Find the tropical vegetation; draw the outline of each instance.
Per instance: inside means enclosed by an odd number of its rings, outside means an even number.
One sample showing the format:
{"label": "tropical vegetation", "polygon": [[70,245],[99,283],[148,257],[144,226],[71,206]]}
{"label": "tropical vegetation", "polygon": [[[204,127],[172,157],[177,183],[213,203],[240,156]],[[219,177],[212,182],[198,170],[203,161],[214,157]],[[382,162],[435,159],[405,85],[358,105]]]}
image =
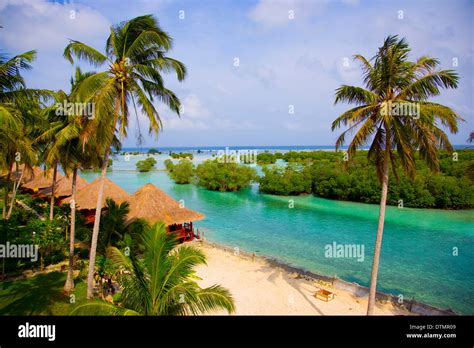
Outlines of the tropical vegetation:
{"label": "tropical vegetation", "polygon": [[388,36],[372,60],[359,55],[353,57],[362,64],[364,87],[344,85],[336,90],[335,103],[347,103],[356,105],[339,116],[332,124],[332,131],[344,126],[348,128],[336,140],[336,150],[346,142],[346,137],[352,136],[347,149],[348,159],[352,159],[358,149],[370,143],[368,158],[373,162],[381,187],[379,220],[376,234],[367,315],[374,314],[376,290],[386,206],[388,194],[390,168],[397,178],[396,163],[400,162],[401,168],[413,180],[416,174],[416,165],[415,154],[418,153],[420,159],[426,162],[429,169],[435,172],[439,171],[439,161],[438,150],[442,148],[452,153],[453,149],[446,134],[440,126],[444,126],[450,133],[457,133],[457,122],[462,119],[450,108],[444,105],[428,101],[432,97],[439,95],[441,88],[458,88],[458,75],[454,70],[438,70],[440,63],[438,59],[424,55],[413,62],[409,61],[410,47],[404,38],[400,39],[396,36]]}

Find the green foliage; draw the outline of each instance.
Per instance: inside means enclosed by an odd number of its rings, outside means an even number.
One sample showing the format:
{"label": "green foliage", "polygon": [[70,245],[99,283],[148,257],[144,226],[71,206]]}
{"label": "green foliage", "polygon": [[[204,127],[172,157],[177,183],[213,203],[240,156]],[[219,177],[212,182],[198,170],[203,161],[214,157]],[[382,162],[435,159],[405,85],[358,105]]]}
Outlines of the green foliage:
{"label": "green foliage", "polygon": [[173,166],[171,171],[169,172],[169,176],[178,184],[190,184],[195,174],[195,169],[193,163],[189,160],[185,159],[181,159],[179,163]]}
{"label": "green foliage", "polygon": [[[59,222],[55,220],[51,221],[47,220],[39,220],[32,220],[26,225],[25,229],[31,237],[31,243],[37,245],[38,245],[38,250],[40,254],[40,268],[43,269],[45,262],[52,261],[51,258],[58,254],[62,256],[60,259],[64,259],[65,257],[64,251],[66,247],[66,243],[64,229]],[[54,259],[57,263],[58,258]],[[48,260],[44,258],[49,257]]]}
{"label": "green foliage", "polygon": [[152,148],[154,149],[149,149],[147,153],[150,154],[161,154],[161,152],[156,149]]}
{"label": "green foliage", "polygon": [[198,165],[196,169],[196,173],[198,180],[198,184],[210,190],[225,191],[237,191],[244,187],[249,186],[252,181],[256,179],[256,171],[255,169],[245,165],[240,165],[236,163],[220,163],[215,160],[208,160]]}
{"label": "green foliage", "polygon": [[172,170],[174,166],[174,164],[172,160],[168,159],[167,158],[164,162],[164,164],[166,168],[168,171],[172,171]]}
{"label": "green foliage", "polygon": [[273,164],[276,162],[277,158],[277,156],[273,154],[266,152],[262,153],[259,153],[257,156],[257,163],[260,164],[264,165],[265,164]]}
{"label": "green foliage", "polygon": [[275,166],[271,167],[263,167],[264,177],[260,178],[260,189],[262,192],[281,195],[296,195],[306,193],[311,193],[312,189],[312,177],[311,168],[307,167],[299,168],[292,166],[288,166],[285,168]]}
{"label": "green foliage", "polygon": [[153,167],[157,162],[153,157],[149,157],[145,159],[145,163],[146,162],[152,165]]}
{"label": "green foliage", "polygon": [[156,161],[154,158],[150,157],[144,160],[138,161],[137,160],[136,166],[140,173],[141,172],[149,172],[152,168],[153,170],[155,163],[156,165]]}
{"label": "green foliage", "polygon": [[140,250],[141,240],[141,232],[146,226],[146,222],[138,219],[127,223],[127,216],[129,212],[129,202],[123,202],[120,204],[115,203],[112,199],[108,198],[106,201],[107,208],[102,215],[100,223],[100,230],[101,232],[98,237],[97,251],[103,253],[105,252],[106,248],[110,246],[127,247],[131,250],[138,252]]}
{"label": "green foliage", "polygon": [[193,154],[191,153],[174,153],[170,152],[170,156],[174,159],[187,158],[191,160],[193,159]]}
{"label": "green foliage", "polygon": [[176,248],[177,242],[173,235],[167,234],[164,224],[157,223],[144,232],[144,243],[146,247],[142,256],[133,254],[128,255],[113,247],[108,250],[108,254],[117,268],[121,269],[125,272],[117,277],[123,291],[116,299],[121,301],[119,307],[105,302],[99,303],[89,303],[77,307],[71,314],[146,315],[175,315],[204,314],[216,310],[223,309],[230,313],[235,311],[234,301],[229,291],[218,284],[205,288],[201,288],[196,281],[195,270],[197,266],[206,264],[206,257],[200,250],[190,246],[183,246]]}
{"label": "green foliage", "polygon": [[[347,167],[343,161],[341,153],[318,151],[312,151],[299,155],[292,153],[287,158],[291,161],[287,168],[271,167],[263,167],[264,176],[260,180],[260,192],[282,195],[293,195],[310,192],[321,197],[332,199],[378,204],[380,200],[380,193],[381,189],[374,166],[367,158],[365,151],[359,151]],[[424,160],[416,159],[417,175],[413,180],[404,175],[400,166],[395,167],[399,176],[398,180],[392,173],[390,177],[388,204],[397,205],[402,201],[404,207],[452,209],[465,209],[474,207],[474,182],[470,177],[474,163],[474,150],[457,150],[457,158],[446,152],[439,153],[441,173],[432,174]],[[308,191],[308,181],[312,183],[311,187]],[[305,163],[308,159],[312,162]]]}

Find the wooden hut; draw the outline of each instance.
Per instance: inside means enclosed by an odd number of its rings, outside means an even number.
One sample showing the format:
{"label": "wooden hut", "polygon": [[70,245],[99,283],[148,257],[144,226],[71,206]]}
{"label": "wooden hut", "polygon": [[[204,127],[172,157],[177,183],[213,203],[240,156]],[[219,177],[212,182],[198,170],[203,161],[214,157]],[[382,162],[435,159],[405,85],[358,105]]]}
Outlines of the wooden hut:
{"label": "wooden hut", "polygon": [[181,242],[187,240],[191,240],[196,236],[194,232],[193,221],[204,219],[204,215],[193,210],[184,207],[178,202],[158,188],[152,184],[148,183],[134,193],[130,201],[130,211],[128,215],[129,222],[139,218],[146,220],[150,223],[154,223],[161,220],[167,227],[167,231],[171,233],[176,233]]}
{"label": "wooden hut", "polygon": [[[95,212],[98,196],[100,177],[98,177],[91,183],[76,192],[76,209],[81,210],[89,223],[93,222],[95,217]],[[102,206],[104,207],[106,199],[110,198],[119,204],[125,201],[130,201],[131,196],[119,186],[105,177]],[[71,200],[71,196],[61,201],[64,204],[69,204]]]}

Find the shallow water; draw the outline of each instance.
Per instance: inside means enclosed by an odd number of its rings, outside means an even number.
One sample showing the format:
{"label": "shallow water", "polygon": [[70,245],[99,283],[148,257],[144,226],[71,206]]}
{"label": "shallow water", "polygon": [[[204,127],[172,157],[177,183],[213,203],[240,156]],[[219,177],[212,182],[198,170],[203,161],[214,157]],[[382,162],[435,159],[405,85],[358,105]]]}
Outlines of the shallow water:
{"label": "shallow water", "polygon": [[[207,239],[233,247],[278,259],[291,265],[329,276],[335,275],[340,278],[367,286],[369,282],[378,211],[377,205],[327,200],[311,196],[297,197],[287,197],[259,194],[257,185],[236,193],[224,193],[211,191],[192,185],[175,185],[163,171],[140,173],[135,171],[135,162],[145,157],[133,156],[126,162],[123,157],[114,159],[113,171],[107,176],[131,194],[147,182],[152,183],[178,200],[183,199],[186,206],[207,215],[205,219],[194,224],[206,235]],[[474,314],[474,211],[450,211],[388,207],[387,210],[378,285],[378,290],[404,296],[405,300],[414,297],[420,301],[466,314]],[[333,258],[325,257],[325,245],[340,244],[356,244],[364,247],[363,261],[358,257]],[[98,173],[81,173],[82,177],[91,182]],[[163,161],[167,156],[157,156],[159,169],[163,168]],[[453,255],[453,250],[458,250],[458,256]]]}

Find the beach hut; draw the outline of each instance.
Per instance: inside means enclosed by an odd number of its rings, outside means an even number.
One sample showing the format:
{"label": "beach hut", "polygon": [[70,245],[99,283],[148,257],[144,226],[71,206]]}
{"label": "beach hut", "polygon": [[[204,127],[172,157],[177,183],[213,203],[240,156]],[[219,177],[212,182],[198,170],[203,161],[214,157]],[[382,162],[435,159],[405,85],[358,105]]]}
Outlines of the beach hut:
{"label": "beach hut", "polygon": [[[68,177],[63,177],[56,181],[55,194],[53,195],[57,198],[72,196],[72,176]],[[78,175],[77,174],[76,183],[76,192],[80,191],[83,188],[90,184]],[[50,196],[52,191],[52,185],[50,186],[39,190],[39,195],[44,196]]]}
{"label": "beach hut", "polygon": [[[76,206],[85,216],[88,223],[90,223],[94,221],[96,205],[97,203],[99,186],[100,178],[98,177],[92,182],[80,190],[76,192]],[[106,199],[110,198],[119,204],[125,201],[130,201],[131,196],[119,186],[105,177],[102,206],[104,207]],[[62,200],[61,204],[70,204],[71,197]]]}
{"label": "beach hut", "polygon": [[[32,176],[28,177],[29,173],[25,172],[27,176],[25,180],[22,179],[23,183],[22,184],[22,188],[26,189],[26,190],[34,193],[38,193],[42,189],[52,186],[53,178],[53,170],[51,169],[44,171],[36,167],[38,169],[34,169]],[[64,177],[58,173],[56,175],[56,182]]]}
{"label": "beach hut", "polygon": [[[38,176],[44,171],[39,167],[35,166],[31,168],[26,168],[26,171],[25,169],[25,165],[24,164],[20,164],[17,169],[16,164],[14,164],[12,168],[12,170],[10,178],[11,180],[15,181],[21,178],[22,182],[22,184],[32,180],[37,176]],[[2,170],[4,171],[1,171],[0,177],[5,177],[9,174],[7,170]],[[23,171],[24,169],[25,171],[24,175]]]}
{"label": "beach hut", "polygon": [[193,222],[204,218],[204,215],[193,210],[185,207],[158,188],[152,184],[148,183],[134,193],[130,201],[130,211],[128,215],[129,222],[139,218],[145,220],[150,223],[154,223],[161,220],[167,227],[167,231],[171,233],[176,233],[181,242],[188,240],[192,240],[195,236]]}

